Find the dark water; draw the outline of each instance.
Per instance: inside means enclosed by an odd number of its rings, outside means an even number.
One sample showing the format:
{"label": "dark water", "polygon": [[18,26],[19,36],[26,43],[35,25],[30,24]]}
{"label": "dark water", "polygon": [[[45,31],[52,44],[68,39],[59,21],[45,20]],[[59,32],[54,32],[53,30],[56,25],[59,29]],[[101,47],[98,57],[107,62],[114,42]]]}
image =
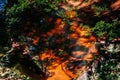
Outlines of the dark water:
{"label": "dark water", "polygon": [[7,0],[0,0],[0,19],[2,16],[4,15],[2,15],[5,10],[5,5],[7,4]]}

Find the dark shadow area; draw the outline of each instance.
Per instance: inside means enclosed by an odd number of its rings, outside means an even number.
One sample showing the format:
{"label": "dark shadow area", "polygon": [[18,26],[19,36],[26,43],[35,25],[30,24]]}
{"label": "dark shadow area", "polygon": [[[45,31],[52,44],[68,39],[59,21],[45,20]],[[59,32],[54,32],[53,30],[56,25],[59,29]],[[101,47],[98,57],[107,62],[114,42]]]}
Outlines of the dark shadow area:
{"label": "dark shadow area", "polygon": [[[71,56],[75,57],[73,58],[81,59],[86,55],[89,49],[88,48],[84,46],[80,46],[76,45],[77,46],[73,46],[70,50],[71,52]],[[82,52],[82,54],[80,54],[78,53]],[[78,52],[79,50],[80,52]]]}
{"label": "dark shadow area", "polygon": [[31,77],[36,80],[45,80],[46,76],[46,74],[37,66],[39,65],[35,65],[37,64],[32,60],[31,60],[29,55],[24,55],[24,57],[19,59],[21,60],[19,62],[21,66],[23,72],[27,75]]}
{"label": "dark shadow area", "polygon": [[72,60],[68,62],[66,68],[67,70],[74,71],[76,69],[74,68],[79,69],[82,67],[87,65],[87,61],[85,60],[80,60],[74,61],[76,60]]}
{"label": "dark shadow area", "polygon": [[0,18],[0,46],[4,46],[7,45],[8,41],[8,35],[6,31],[6,27],[4,23],[4,19],[2,18]]}
{"label": "dark shadow area", "polygon": [[[22,68],[17,68],[19,69],[18,70],[22,71],[20,72],[31,77],[36,80],[45,80],[46,76],[46,72],[45,72],[40,68],[41,67],[37,65],[34,61],[29,54],[21,54],[24,52],[21,50],[13,50],[12,52],[8,53],[4,56],[1,58],[1,62],[2,66],[9,67],[10,68],[16,66],[16,64],[20,64],[20,66],[18,66]],[[41,62],[40,64],[42,64]]]}
{"label": "dark shadow area", "polygon": [[88,48],[84,46],[80,45],[82,46],[77,45],[73,47],[72,46],[71,51],[81,51],[88,52]]}

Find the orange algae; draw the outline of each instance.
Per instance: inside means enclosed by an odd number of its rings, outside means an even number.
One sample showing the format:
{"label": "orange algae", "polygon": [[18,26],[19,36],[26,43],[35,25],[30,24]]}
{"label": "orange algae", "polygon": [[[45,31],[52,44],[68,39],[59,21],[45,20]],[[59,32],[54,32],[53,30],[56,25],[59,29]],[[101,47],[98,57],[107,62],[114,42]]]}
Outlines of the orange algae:
{"label": "orange algae", "polygon": [[[58,53],[54,52],[52,51],[54,50],[48,49],[42,52],[41,53],[39,57],[41,61],[42,60],[49,59],[47,60],[51,63],[47,65],[48,69],[48,72],[50,72],[50,74],[47,79],[48,80],[71,80],[71,78],[76,78],[78,74],[77,71],[77,70],[80,71],[84,71],[86,67],[87,66],[79,67],[75,68],[73,71],[69,70],[66,69],[66,67],[68,63],[69,62],[73,59],[75,58],[71,56],[70,55],[69,59],[65,60],[63,59],[67,57],[67,55],[66,55],[63,57],[62,58],[55,55],[56,54]],[[72,40],[73,38],[75,41],[75,43],[69,45],[69,48],[73,47],[77,45],[79,46],[83,46],[87,48],[88,48],[88,53],[87,51],[86,55],[79,59],[77,60],[87,60],[88,62],[92,60],[95,54],[96,56],[97,52],[97,51],[94,45],[94,43],[96,40],[96,38],[94,36],[86,37],[87,32],[88,33],[85,29],[78,25],[80,23],[73,21],[70,26],[69,30],[73,31],[71,32],[73,33],[69,33],[67,37],[57,38],[55,41],[58,45],[62,43],[63,41],[64,43],[65,38]],[[55,21],[55,26],[54,24],[53,28],[48,31],[39,35],[43,36],[41,37],[44,38],[50,37],[56,35],[61,35],[65,33],[66,32],[64,28],[66,27],[65,24],[66,23],[63,23],[62,19],[58,18]],[[32,31],[28,33],[28,36],[34,36],[33,39],[33,44],[37,44],[41,38],[39,36],[35,36],[33,35],[38,34],[38,30],[32,29],[34,30],[30,30]],[[73,51],[72,54],[76,56],[77,55],[84,55],[84,51]],[[52,22],[53,19],[51,18],[45,18],[50,22]],[[60,49],[61,51],[61,48]]]}
{"label": "orange algae", "polygon": [[[52,50],[47,50],[40,55],[40,59],[43,60],[47,58],[50,60],[55,60],[49,65],[48,66],[48,70],[50,73],[50,74],[47,79],[48,80],[71,80],[71,78],[76,78],[78,74],[77,71],[81,71],[79,72],[86,70],[86,66],[80,67],[75,68],[74,71],[67,70],[66,68],[65,68],[68,62],[73,59],[72,55],[71,57],[68,58],[70,59],[65,60],[61,60],[63,59],[55,55],[57,53],[53,53]],[[81,45],[89,49],[88,50],[88,51],[86,55],[79,59],[80,60],[87,60],[89,63],[97,53],[97,51],[94,45],[94,43],[96,40],[96,38],[94,36],[86,37],[86,35],[88,32],[84,29],[80,27],[79,27],[77,22],[73,22],[71,26],[70,25],[70,29],[74,29],[74,32],[70,34],[69,35],[69,39],[74,39],[77,41],[73,44],[72,44],[68,46],[72,47],[76,45],[82,46]],[[55,23],[56,23],[54,28],[48,32],[47,31],[47,35],[44,34],[43,36],[51,36],[56,34],[59,35],[63,33],[64,31],[63,27],[64,29],[65,25],[64,27],[65,24],[63,24],[61,19],[57,18]],[[73,51],[72,54],[75,55],[84,55],[84,51]],[[64,38],[57,38],[56,42],[59,44],[64,41]]]}

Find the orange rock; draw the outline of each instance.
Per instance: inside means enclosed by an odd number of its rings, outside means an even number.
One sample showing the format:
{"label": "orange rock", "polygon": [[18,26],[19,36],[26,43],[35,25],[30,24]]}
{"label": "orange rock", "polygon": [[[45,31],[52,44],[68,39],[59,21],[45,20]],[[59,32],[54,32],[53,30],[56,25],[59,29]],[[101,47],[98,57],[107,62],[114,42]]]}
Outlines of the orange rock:
{"label": "orange rock", "polygon": [[96,39],[94,36],[90,36],[89,39],[90,41],[94,41],[95,43]]}

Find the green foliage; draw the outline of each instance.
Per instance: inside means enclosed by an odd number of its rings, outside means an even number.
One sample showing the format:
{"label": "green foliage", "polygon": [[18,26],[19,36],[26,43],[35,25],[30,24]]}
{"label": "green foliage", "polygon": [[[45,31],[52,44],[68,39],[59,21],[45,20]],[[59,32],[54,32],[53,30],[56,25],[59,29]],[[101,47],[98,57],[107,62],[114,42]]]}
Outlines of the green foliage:
{"label": "green foliage", "polygon": [[101,13],[105,11],[108,11],[109,10],[106,5],[100,6],[93,5],[92,7],[96,10],[95,11],[96,16],[101,16]]}
{"label": "green foliage", "polygon": [[[120,66],[119,61],[119,57],[117,58],[114,56],[120,56],[116,53],[112,54],[114,53],[110,53],[106,55],[107,59],[106,57],[103,61],[100,62],[96,69],[96,72],[98,76],[98,80],[104,80],[102,79],[109,80],[118,80],[119,76],[120,76],[119,71],[120,71],[119,66]],[[103,55],[102,55],[103,57],[105,56]],[[111,56],[110,57],[110,55],[111,55]]]}
{"label": "green foliage", "polygon": [[119,24],[120,26],[120,21],[116,19],[114,20],[110,23],[104,22],[106,21],[101,21],[97,22],[95,26],[92,28],[92,32],[98,37],[104,36],[107,35],[108,39],[111,40],[114,38],[118,38],[120,34],[119,29],[120,31]]}
{"label": "green foliage", "polygon": [[[57,11],[55,12],[59,11],[58,6],[60,2],[64,2],[66,0],[51,0],[53,1],[49,0],[32,0],[34,1],[26,0],[18,0],[18,2],[13,4],[10,8],[8,6],[6,9],[6,21],[7,27],[13,27],[15,25],[16,26],[20,26],[25,22],[22,22],[26,19],[25,18],[23,19],[24,16],[28,16],[26,14],[29,10],[29,13],[30,11],[29,16],[30,14],[35,16],[37,14],[40,12],[47,13],[51,13],[53,11]],[[34,13],[34,10],[38,11],[38,13]]]}
{"label": "green foliage", "polygon": [[110,5],[115,1],[113,0],[102,0],[98,3],[96,3],[92,5],[92,7],[95,11],[95,15],[99,17],[100,17],[102,12],[108,11],[112,10],[111,9]]}
{"label": "green foliage", "polygon": [[64,51],[60,51],[58,54],[59,56],[65,54],[67,52]]}
{"label": "green foliage", "polygon": [[60,2],[64,1],[66,0],[59,0],[61,1],[57,0],[52,0],[54,1],[48,0],[32,0],[34,1],[26,0],[18,0],[18,2],[17,3],[12,5],[9,9],[9,7],[6,8],[6,21],[7,27],[11,27],[12,26],[17,24],[15,23],[20,23],[16,25],[20,25],[19,24],[21,25],[23,21],[22,17],[25,16],[27,15],[25,15],[27,10],[32,10],[28,12],[31,12],[29,13],[33,15],[34,14],[34,15],[38,13],[34,13],[33,11],[34,10],[36,10],[40,12],[41,11],[46,13],[50,12],[49,13],[53,11],[57,11],[58,10],[58,6]]}
{"label": "green foliage", "polygon": [[15,16],[17,17],[17,14],[19,14],[23,11],[24,11],[25,8],[29,8],[30,6],[30,2],[27,0],[24,1],[24,0],[23,1],[19,0],[18,3],[19,4],[14,4],[13,6],[7,9],[7,11],[6,16],[10,17]]}
{"label": "green foliage", "polygon": [[[96,58],[92,60],[94,61],[90,62],[94,64],[92,64],[93,68],[91,70],[91,75],[90,73],[91,76],[89,77],[93,79],[91,80],[119,80],[120,76],[120,72],[119,74],[120,68],[119,69],[120,65],[119,61],[120,63],[119,59],[120,57],[118,52],[114,53],[116,52],[109,52],[107,49],[105,50],[106,47],[109,47],[104,45],[104,49],[103,50],[103,46],[101,46],[99,51],[100,55],[96,56]],[[109,45],[108,43],[107,45]],[[119,45],[118,43],[117,45]]]}
{"label": "green foliage", "polygon": [[59,16],[63,18],[65,18],[65,10],[62,9],[58,11],[57,14]]}
{"label": "green foliage", "polygon": [[64,2],[66,0],[51,0],[53,1],[49,0],[35,0],[33,4],[33,6],[41,11],[50,12],[53,10],[57,11],[58,10],[58,6],[60,2]]}
{"label": "green foliage", "polygon": [[6,46],[4,47],[0,47],[0,54],[2,52],[3,53],[9,50],[10,48]]}
{"label": "green foliage", "polygon": [[[119,56],[116,52],[115,54],[111,53],[105,54],[105,53],[101,51],[102,54],[104,55],[98,56],[102,58],[100,59],[99,57],[99,60],[97,63],[98,64],[95,63],[95,65],[94,65],[92,70],[91,68],[90,77],[89,75],[89,80],[119,80],[120,76],[119,71],[120,71],[119,66],[120,66],[119,59],[118,55]],[[94,63],[94,62],[94,61],[98,60],[97,57],[96,59],[91,62],[92,63]],[[118,57],[115,57],[116,56]]]}
{"label": "green foliage", "polygon": [[10,27],[14,25],[15,23],[20,22],[20,18],[21,16],[19,15],[22,15],[23,11],[26,11],[24,10],[30,8],[30,4],[32,4],[27,0],[18,0],[18,4],[13,4],[13,6],[9,8],[7,8],[6,13],[6,21],[7,27]]}
{"label": "green foliage", "polygon": [[58,9],[57,6],[59,1],[57,0],[49,1],[51,0],[37,0],[34,2],[34,6],[37,7],[42,11],[50,12],[52,10],[57,10]]}
{"label": "green foliage", "polygon": [[114,38],[119,38],[120,36],[120,30],[119,25],[120,27],[120,21],[117,19],[116,19],[112,21],[111,26],[109,29],[109,33],[108,34],[109,40],[112,40]]}
{"label": "green foliage", "polygon": [[93,32],[99,37],[104,35],[108,33],[107,32],[109,28],[110,26],[111,28],[111,24],[107,23],[103,22],[105,21],[99,21],[101,22],[97,22],[95,26],[94,28],[93,26],[92,32]]}
{"label": "green foliage", "polygon": [[119,76],[118,71],[119,69],[117,63],[118,65],[117,61],[107,60],[108,61],[104,61],[97,69],[97,73],[99,74],[99,80],[105,79],[106,80],[117,80]]}
{"label": "green foliage", "polygon": [[1,72],[0,73],[0,78],[3,80],[7,79],[12,80],[19,80],[17,79],[24,80],[34,80],[32,78],[27,76],[23,74],[18,70],[16,69],[18,66],[19,65],[16,66],[12,68],[0,67]]}

